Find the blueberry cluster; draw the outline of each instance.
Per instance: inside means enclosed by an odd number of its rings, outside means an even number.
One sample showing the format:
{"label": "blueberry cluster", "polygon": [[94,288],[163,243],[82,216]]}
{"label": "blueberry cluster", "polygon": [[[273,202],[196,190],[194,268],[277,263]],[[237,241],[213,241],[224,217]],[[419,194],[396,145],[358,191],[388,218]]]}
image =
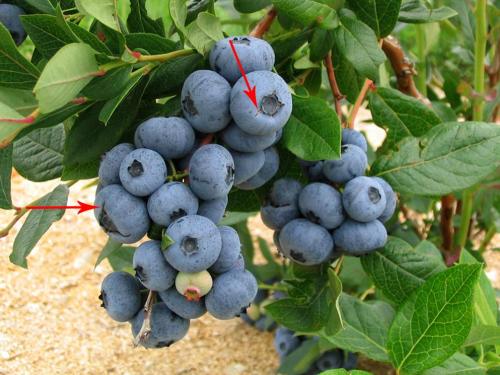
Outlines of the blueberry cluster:
{"label": "blueberry cluster", "polygon": [[283,255],[295,262],[305,265],[315,265],[334,260],[343,252],[348,255],[361,256],[384,246],[387,238],[387,232],[383,223],[393,215],[396,205],[396,196],[390,185],[381,178],[363,176],[367,166],[367,142],[362,134],[349,128],[342,131],[342,150],[341,159],[302,163],[311,183],[305,186],[293,179],[286,178],[275,181],[265,204],[261,209],[261,216],[264,223],[275,232],[275,244]]}
{"label": "blueberry cluster", "polygon": [[7,4],[0,4],[0,23],[4,25],[10,33],[16,45],[20,45],[25,40],[27,36],[23,26],[20,19],[21,15],[25,14],[23,10],[19,7],[15,5]]}
{"label": "blueberry cluster", "polygon": [[[154,117],[140,124],[135,131],[134,144],[125,143],[115,146],[103,156],[98,173],[100,183],[95,201],[95,215],[100,225],[110,238],[121,243],[136,243],[147,234],[151,240],[143,243],[134,251],[133,262],[135,276],[122,272],[113,272],[103,280],[101,295],[103,305],[114,320],[131,322],[133,335],[144,346],[150,348],[167,346],[181,339],[188,331],[190,319],[196,319],[207,311],[217,319],[231,319],[245,311],[257,294],[257,283],[253,275],[245,269],[239,237],[234,228],[218,225],[224,214],[232,186],[249,190],[262,186],[276,174],[279,164],[278,153],[273,146],[281,137],[281,130],[290,116],[292,107],[291,96],[287,84],[271,70],[274,63],[274,52],[267,42],[250,37],[231,37],[218,42],[209,54],[212,70],[200,70],[191,74],[184,83],[181,96],[183,117]],[[243,59],[249,82],[256,87],[257,106],[245,95],[245,81],[240,75],[229,40]],[[150,312],[145,312],[144,295],[152,296],[148,291],[157,292],[159,298]],[[214,138],[223,145],[208,143]]]}
{"label": "blueberry cluster", "polygon": [[[355,368],[357,363],[357,358],[356,354],[344,351],[340,349],[332,349],[321,354],[303,375],[316,375],[324,371],[341,368],[343,368],[349,371]],[[280,327],[275,331],[274,344],[275,349],[279,356],[281,362],[283,362],[286,357],[299,348],[307,339],[311,340],[312,339],[305,336],[299,336],[294,332],[284,327]],[[313,340],[318,338],[314,337]]]}

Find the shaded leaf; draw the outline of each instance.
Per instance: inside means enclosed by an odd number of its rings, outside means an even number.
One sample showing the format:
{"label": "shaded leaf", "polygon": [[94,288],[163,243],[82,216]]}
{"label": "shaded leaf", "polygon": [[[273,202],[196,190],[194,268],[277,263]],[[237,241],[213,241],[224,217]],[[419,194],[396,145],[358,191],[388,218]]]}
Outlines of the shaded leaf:
{"label": "shaded leaf", "polygon": [[11,185],[12,163],[12,156],[13,148],[11,144],[10,146],[0,149],[0,209],[12,209],[11,190]]}
{"label": "shaded leaf", "polygon": [[371,27],[379,38],[382,38],[390,34],[394,28],[397,22],[402,0],[347,0],[348,5],[356,14],[359,19]]}
{"label": "shaded leaf", "polygon": [[457,12],[451,8],[445,6],[435,9],[429,8],[421,3],[419,0],[411,0],[404,3],[401,7],[399,14],[399,21],[407,23],[427,23],[440,21],[456,16]]}
{"label": "shaded leaf", "polygon": [[277,8],[279,12],[284,14],[288,17],[304,26],[308,26],[312,24],[316,24],[321,27],[327,29],[334,29],[338,24],[338,19],[335,10],[324,4],[311,0],[272,0],[272,4]]}

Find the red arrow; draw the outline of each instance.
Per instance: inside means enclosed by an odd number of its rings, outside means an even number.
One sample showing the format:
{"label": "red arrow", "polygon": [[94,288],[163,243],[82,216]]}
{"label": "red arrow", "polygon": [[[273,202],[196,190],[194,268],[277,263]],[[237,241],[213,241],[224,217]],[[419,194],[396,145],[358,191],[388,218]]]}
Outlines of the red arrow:
{"label": "red arrow", "polygon": [[77,206],[27,206],[24,208],[31,210],[51,210],[72,209],[79,209],[78,214],[82,213],[86,211],[91,210],[98,208],[100,207],[98,206],[92,205],[77,201],[79,205]]}
{"label": "red arrow", "polygon": [[258,108],[256,96],[256,86],[251,87],[246,74],[243,67],[236,50],[234,46],[234,44],[232,40],[228,40],[230,45],[236,61],[239,69],[245,81],[248,90],[244,90],[244,92],[249,98],[255,106],[257,108]]}

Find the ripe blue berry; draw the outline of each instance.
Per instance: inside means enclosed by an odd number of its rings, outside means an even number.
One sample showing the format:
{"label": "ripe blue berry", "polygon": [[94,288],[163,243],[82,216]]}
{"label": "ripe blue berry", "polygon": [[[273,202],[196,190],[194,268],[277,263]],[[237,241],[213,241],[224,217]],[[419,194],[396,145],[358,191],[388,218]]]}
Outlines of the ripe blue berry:
{"label": "ripe blue berry", "polygon": [[344,128],[343,130],[342,128],[342,143],[343,145],[350,144],[355,145],[359,147],[366,153],[368,148],[367,146],[367,142],[364,136],[359,132],[353,129]]}
{"label": "ripe blue berry", "polygon": [[342,152],[341,155],[341,159],[337,160],[328,160],[324,162],[323,168],[323,172],[327,179],[336,183],[344,183],[356,177],[363,175],[367,166],[367,157],[365,152],[357,146],[348,144],[341,147]]}
{"label": "ripe blue berry", "polygon": [[206,313],[206,309],[203,297],[197,301],[193,300],[189,300],[184,296],[179,293],[174,287],[170,289],[159,293],[161,299],[166,305],[172,311],[179,316],[185,319],[196,319],[200,317]]}
{"label": "ripe blue berry", "polygon": [[101,161],[98,174],[99,178],[99,182],[101,186],[105,186],[113,184],[120,184],[120,179],[119,174],[120,166],[124,158],[135,149],[133,145],[126,143],[122,143],[114,147],[103,155]]}
{"label": "ripe blue berry", "polygon": [[320,225],[328,229],[332,229],[337,227],[343,222],[344,218],[341,194],[335,189],[329,185],[320,182],[307,185],[300,194],[299,199],[299,206],[303,216],[310,220],[312,222]]}
{"label": "ripe blue berry", "polygon": [[247,133],[242,130],[233,122],[221,133],[221,137],[225,145],[229,146],[232,149],[241,152],[253,152],[262,151],[276,143],[280,139],[282,132],[281,130],[262,135],[255,135]]}
{"label": "ripe blue berry", "polygon": [[235,166],[235,175],[234,184],[237,185],[251,178],[257,174],[264,164],[265,160],[265,153],[261,151],[249,153],[243,153],[231,150],[230,150]]}
{"label": "ripe blue berry", "polygon": [[276,330],[274,340],[274,346],[276,351],[281,359],[285,357],[299,347],[301,342],[299,337],[295,336],[294,332],[287,329],[283,327],[281,327]]}
{"label": "ripe blue berry", "polygon": [[0,4],[0,22],[7,28],[11,35],[16,45],[20,45],[26,38],[26,33],[20,19],[20,16],[25,14],[23,10],[17,6],[9,4]]}
{"label": "ripe blue berry", "polygon": [[379,177],[373,177],[380,185],[384,192],[386,199],[386,206],[383,212],[378,218],[381,222],[385,222],[389,220],[393,215],[395,211],[397,203],[397,198],[391,186],[383,179]]}
{"label": "ripe blue berry", "polygon": [[358,222],[348,219],[338,228],[334,232],[335,244],[347,254],[357,256],[366,254],[384,246],[387,239],[387,232],[385,227],[380,221],[376,220],[366,223]]}
{"label": "ripe blue berry", "polygon": [[154,291],[163,291],[173,287],[177,271],[168,264],[162,252],[159,241],[148,241],[143,243],[134,251],[133,260],[133,267],[140,282],[147,288]]}
{"label": "ripe blue berry", "polygon": [[124,322],[133,318],[137,313],[141,307],[140,284],[133,276],[125,272],[112,272],[105,277],[102,283],[101,289],[101,293],[99,297],[102,301],[102,307],[104,307],[111,318],[120,322]]}
{"label": "ripe blue berry", "polygon": [[257,174],[243,183],[237,185],[238,188],[244,190],[253,190],[258,188],[262,186],[272,179],[276,174],[278,172],[280,159],[279,160],[279,155],[275,147],[270,147],[264,151],[265,156],[265,160],[264,164]]}
{"label": "ripe blue berry", "polygon": [[228,203],[228,195],[223,196],[223,197],[211,200],[200,201],[199,204],[198,215],[203,216],[211,220],[214,224],[218,224],[222,219],[225,213],[226,208]]}
{"label": "ripe blue berry", "polygon": [[222,242],[222,246],[221,251],[217,260],[210,268],[210,272],[216,273],[220,274],[231,270],[238,261],[239,257],[241,253],[241,245],[240,240],[238,234],[234,228],[227,226],[220,226],[219,229],[221,236]]}
{"label": "ripe blue berry", "polygon": [[374,220],[381,216],[386,207],[386,199],[385,194],[381,186],[376,179],[364,176],[360,176],[349,181],[345,186],[342,198],[344,208],[349,217],[360,222],[369,222]]}

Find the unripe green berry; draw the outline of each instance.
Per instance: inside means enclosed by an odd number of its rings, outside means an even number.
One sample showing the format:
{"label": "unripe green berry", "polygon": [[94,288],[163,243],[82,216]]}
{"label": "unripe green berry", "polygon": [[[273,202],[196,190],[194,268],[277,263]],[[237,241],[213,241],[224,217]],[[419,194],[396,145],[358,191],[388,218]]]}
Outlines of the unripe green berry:
{"label": "unripe green berry", "polygon": [[200,272],[194,273],[189,273],[179,272],[176,277],[175,284],[177,291],[191,301],[197,301],[204,296],[211,290],[213,283],[212,277],[208,271],[206,270]]}

